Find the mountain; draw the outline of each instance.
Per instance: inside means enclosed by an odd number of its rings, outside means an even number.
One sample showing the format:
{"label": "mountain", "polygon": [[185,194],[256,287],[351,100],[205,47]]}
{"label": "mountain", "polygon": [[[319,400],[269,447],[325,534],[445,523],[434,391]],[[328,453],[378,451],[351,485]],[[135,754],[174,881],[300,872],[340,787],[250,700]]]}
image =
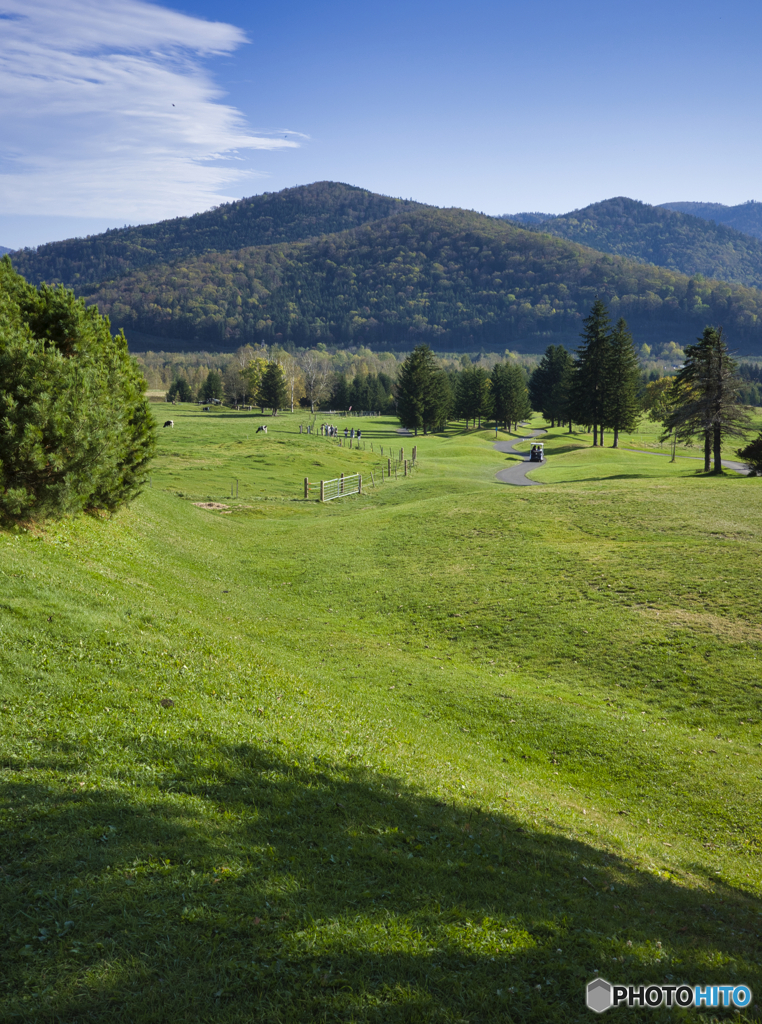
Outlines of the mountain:
{"label": "mountain", "polygon": [[681,202],[660,204],[665,208],[702,218],[720,224],[724,224],[746,234],[762,239],[762,202],[750,201],[734,206],[727,206],[717,203]]}
{"label": "mountain", "polygon": [[3,246],[0,246],[0,256],[10,253],[14,250],[11,249]]}
{"label": "mountain", "polygon": [[727,226],[664,207],[653,206],[623,197],[616,197],[567,214],[548,218],[538,223],[537,229],[607,252],[650,263],[690,275],[701,275],[721,280],[732,281],[754,287],[762,287],[762,241]]}
{"label": "mountain", "polygon": [[109,230],[101,234],[51,243],[17,252],[13,259],[15,269],[32,283],[62,284],[79,290],[90,289],[102,282],[149,266],[197,257],[205,253],[302,240],[344,230],[386,217],[397,211],[419,208],[420,204],[375,194],[353,186],[331,182],[318,183],[238,200],[190,217],[175,218],[149,225]]}
{"label": "mountain", "polygon": [[520,213],[501,215],[499,219],[509,220],[527,225],[535,225],[540,224],[554,217],[556,215],[537,212],[524,212]]}
{"label": "mountain", "polygon": [[320,342],[405,350],[424,340],[436,348],[542,351],[551,341],[576,346],[582,322],[597,295],[608,301],[613,317],[626,316],[638,343],[691,342],[708,322],[724,324],[732,346],[745,352],[762,352],[762,292],[742,286],[695,278],[646,263],[603,253],[553,235],[464,210],[415,206],[362,226],[307,241],[246,247],[224,252],[210,252],[166,264],[155,264],[81,292],[127,332],[134,348],[140,345],[139,331],[152,336],[151,347],[232,349],[243,343],[265,340],[309,346]]}

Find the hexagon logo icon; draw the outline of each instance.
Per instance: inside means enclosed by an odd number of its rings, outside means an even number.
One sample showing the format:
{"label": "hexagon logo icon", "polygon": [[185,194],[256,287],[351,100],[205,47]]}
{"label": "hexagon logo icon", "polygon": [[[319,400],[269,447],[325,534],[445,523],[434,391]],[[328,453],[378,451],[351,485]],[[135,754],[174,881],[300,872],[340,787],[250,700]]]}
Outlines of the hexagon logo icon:
{"label": "hexagon logo icon", "polygon": [[602,978],[596,978],[587,985],[586,999],[587,1007],[597,1013],[601,1013],[611,1007],[612,988],[611,984]]}

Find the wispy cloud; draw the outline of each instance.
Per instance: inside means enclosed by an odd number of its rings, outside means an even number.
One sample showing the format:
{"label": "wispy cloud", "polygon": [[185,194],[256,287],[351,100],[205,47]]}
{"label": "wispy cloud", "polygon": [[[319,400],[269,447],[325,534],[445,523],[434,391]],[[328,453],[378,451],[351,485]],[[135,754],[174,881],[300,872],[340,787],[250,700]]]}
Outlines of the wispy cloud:
{"label": "wispy cloud", "polygon": [[229,198],[225,188],[249,175],[247,151],[298,147],[297,132],[252,132],[239,111],[221,101],[223,95],[203,66],[204,58],[227,54],[248,41],[241,30],[231,25],[206,21],[138,0],[0,0],[0,213],[65,214],[143,219],[187,213]]}

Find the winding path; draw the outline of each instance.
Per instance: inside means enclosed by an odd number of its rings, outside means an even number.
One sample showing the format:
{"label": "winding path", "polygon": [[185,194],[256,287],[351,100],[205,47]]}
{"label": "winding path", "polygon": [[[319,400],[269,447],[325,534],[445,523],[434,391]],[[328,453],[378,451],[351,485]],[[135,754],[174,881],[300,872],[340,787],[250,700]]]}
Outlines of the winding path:
{"label": "winding path", "polygon": [[536,468],[540,467],[543,463],[530,463],[529,458],[529,452],[518,452],[515,446],[528,440],[546,434],[545,430],[537,429],[530,432],[524,437],[503,441],[497,441],[493,444],[494,449],[502,453],[520,455],[524,457],[522,462],[513,464],[497,473],[495,478],[498,482],[520,486],[539,485],[539,482],[528,478],[527,473]]}
{"label": "winding path", "polygon": [[[530,463],[528,452],[518,452],[515,446],[528,440],[543,435],[547,431],[539,429],[529,432],[526,436],[508,441],[496,441],[493,446],[495,450],[507,454],[524,455],[523,461],[509,466],[496,474],[496,480],[502,483],[521,486],[540,485],[539,481],[528,479],[527,474],[534,469],[540,467],[543,463]],[[749,469],[744,463],[722,460],[723,468],[731,469],[743,475],[749,475]],[[631,451],[640,454],[650,454],[670,458],[668,453],[623,448],[619,451]],[[700,459],[700,457],[684,456],[678,456],[684,459]]]}

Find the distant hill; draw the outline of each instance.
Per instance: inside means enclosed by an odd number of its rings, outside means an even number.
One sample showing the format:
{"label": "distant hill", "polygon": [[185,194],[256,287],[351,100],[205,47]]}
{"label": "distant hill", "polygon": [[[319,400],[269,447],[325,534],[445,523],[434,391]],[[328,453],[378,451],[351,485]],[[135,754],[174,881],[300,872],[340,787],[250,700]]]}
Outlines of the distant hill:
{"label": "distant hill", "polygon": [[4,255],[13,251],[15,251],[11,249],[3,246],[0,246],[0,256]]}
{"label": "distant hill", "polygon": [[653,206],[623,197],[616,197],[558,217],[550,217],[538,222],[538,229],[603,251],[654,264],[690,275],[696,274],[762,288],[762,241],[727,226],[664,207]]}
{"label": "distant hill", "polygon": [[660,204],[665,208],[688,214],[720,224],[724,224],[746,234],[762,239],[762,202],[750,201],[734,206],[728,206],[716,203],[682,202]]}
{"label": "distant hill", "polygon": [[296,241],[340,231],[386,217],[398,211],[418,208],[420,204],[375,194],[353,186],[331,182],[319,182],[309,185],[247,198],[189,217],[176,218],[149,225],[109,230],[101,234],[51,243],[18,252],[13,261],[15,268],[32,283],[61,283],[79,290],[90,289],[102,282],[155,264],[175,262],[204,254],[275,243]]}
{"label": "distant hill", "polygon": [[556,215],[537,212],[523,212],[521,213],[501,215],[499,219],[515,221],[515,222],[530,225],[540,224],[552,218]]}
{"label": "distant hill", "polygon": [[638,343],[691,342],[708,322],[724,324],[732,347],[746,353],[762,353],[762,292],[751,288],[695,278],[643,262],[602,253],[544,232],[471,212],[418,206],[350,230],[302,242],[241,248],[226,252],[212,252],[166,264],[155,264],[83,292],[116,326],[164,340],[164,347],[230,350],[245,342],[274,341],[308,346],[321,342],[402,350],[426,340],[436,348],[542,351],[551,341],[576,346],[582,321],[597,295],[608,300],[613,317],[626,316]]}

